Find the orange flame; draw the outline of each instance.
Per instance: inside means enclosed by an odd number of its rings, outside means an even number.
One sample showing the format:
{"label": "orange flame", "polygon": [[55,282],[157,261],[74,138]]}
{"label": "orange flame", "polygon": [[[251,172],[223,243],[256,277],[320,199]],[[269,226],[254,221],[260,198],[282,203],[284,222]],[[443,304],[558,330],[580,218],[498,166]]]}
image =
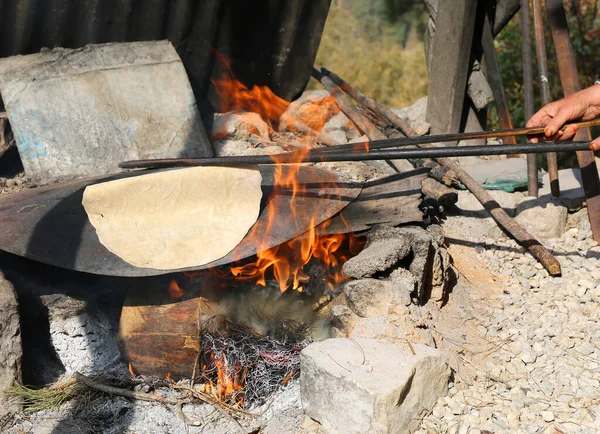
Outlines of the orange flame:
{"label": "orange flame", "polygon": [[[304,284],[310,277],[302,270],[313,258],[318,259],[333,272],[328,278],[331,288],[344,280],[340,265],[347,259],[337,251],[349,235],[318,235],[314,228],[320,223],[315,215],[310,215],[298,205],[299,200],[308,188],[297,181],[300,165],[277,165],[274,176],[276,189],[291,191],[290,212],[297,227],[312,227],[304,236],[272,248],[265,243],[273,229],[273,223],[281,213],[274,201],[268,201],[267,205],[268,225],[252,232],[249,237],[257,237],[259,246],[256,262],[230,269],[232,274],[241,279],[254,279],[260,285],[266,286],[266,273],[271,271],[282,292],[291,288],[302,292]],[[268,87],[254,86],[251,90],[235,79],[228,78],[213,82],[222,107],[225,111],[240,110],[256,112],[267,122],[276,122],[281,118],[286,126],[303,125],[310,131],[320,132],[328,119],[340,111],[332,97],[325,98],[313,104],[304,104],[292,115],[288,114],[281,116],[290,103],[275,95]],[[316,137],[307,137],[304,151],[308,152]],[[271,155],[274,161],[278,160],[278,155]],[[323,185],[324,189],[336,185]]]}
{"label": "orange flame", "polygon": [[183,297],[184,293],[183,289],[182,289],[174,278],[170,282],[168,289],[168,292],[171,297],[177,299]]}
{"label": "orange flame", "polygon": [[272,126],[272,121],[277,122],[290,104],[289,102],[277,96],[266,86],[254,86],[250,89],[240,81],[233,79],[224,79],[220,80],[213,80],[213,84],[221,105],[220,109],[224,112],[236,111],[240,110],[254,112],[260,115],[263,120]]}

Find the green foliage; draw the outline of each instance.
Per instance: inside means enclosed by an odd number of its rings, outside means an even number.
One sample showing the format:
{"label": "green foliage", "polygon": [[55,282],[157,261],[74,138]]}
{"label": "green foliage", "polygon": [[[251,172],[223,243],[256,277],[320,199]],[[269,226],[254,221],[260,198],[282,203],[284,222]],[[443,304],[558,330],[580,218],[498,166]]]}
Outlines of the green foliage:
{"label": "green foliage", "polygon": [[[385,4],[383,0],[371,2],[363,0],[353,0],[351,9],[334,2],[331,7],[317,56],[316,64],[324,66],[335,72],[341,77],[366,94],[371,96],[381,103],[394,107],[402,107],[408,105],[426,94],[428,83],[422,41],[416,41],[407,48],[403,48],[396,37],[385,30],[393,25],[384,23]],[[313,80],[309,87],[320,88],[319,84]]]}

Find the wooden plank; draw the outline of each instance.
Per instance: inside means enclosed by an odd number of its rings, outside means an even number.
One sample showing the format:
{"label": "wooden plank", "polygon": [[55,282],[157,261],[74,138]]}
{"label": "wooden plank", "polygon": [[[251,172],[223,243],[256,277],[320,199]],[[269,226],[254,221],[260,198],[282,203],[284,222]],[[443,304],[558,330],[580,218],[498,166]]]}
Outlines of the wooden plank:
{"label": "wooden plank", "polygon": [[506,25],[512,18],[520,8],[520,0],[498,0],[495,11],[493,25],[494,36],[498,35],[498,34]]}
{"label": "wooden plank", "polygon": [[431,43],[429,56],[429,74],[430,82],[428,96],[427,120],[431,125],[431,134],[458,132],[460,128],[463,110],[467,80],[471,62],[470,57],[474,31],[477,6],[477,0],[440,0],[435,25],[435,34]]}
{"label": "wooden plank", "polygon": [[318,234],[332,234],[364,231],[378,224],[396,225],[419,222],[423,221],[423,214],[419,207],[421,200],[421,183],[427,176],[428,169],[422,168],[409,172],[396,174],[366,183],[359,196],[336,216],[316,228]]}

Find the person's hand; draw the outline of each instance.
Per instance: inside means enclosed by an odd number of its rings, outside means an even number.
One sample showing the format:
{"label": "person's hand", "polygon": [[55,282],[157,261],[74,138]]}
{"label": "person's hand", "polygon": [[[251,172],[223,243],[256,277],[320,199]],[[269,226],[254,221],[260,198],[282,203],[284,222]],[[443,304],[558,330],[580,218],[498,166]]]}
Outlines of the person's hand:
{"label": "person's hand", "polygon": [[[526,127],[533,127],[544,126],[545,130],[544,134],[550,140],[569,140],[573,138],[577,131],[577,127],[570,126],[563,130],[560,129],[566,123],[572,121],[585,121],[594,119],[600,115],[600,85],[595,85],[575,93],[563,99],[550,103],[543,107],[528,120]],[[596,138],[590,145],[592,150],[600,150],[600,138]],[[537,138],[530,138],[533,143],[537,142]]]}

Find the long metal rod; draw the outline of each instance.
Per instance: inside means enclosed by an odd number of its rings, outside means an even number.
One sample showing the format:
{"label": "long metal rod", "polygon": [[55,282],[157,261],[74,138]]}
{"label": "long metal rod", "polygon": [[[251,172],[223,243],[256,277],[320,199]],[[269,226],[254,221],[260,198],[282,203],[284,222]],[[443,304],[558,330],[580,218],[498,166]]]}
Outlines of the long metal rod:
{"label": "long metal rod", "polygon": [[[533,0],[532,3],[536,52],[537,63],[539,79],[541,102],[542,106],[549,104],[551,99],[550,94],[550,90],[545,36],[541,0]],[[552,195],[556,197],[560,197],[560,188],[558,174],[557,153],[547,153],[547,162],[550,185]]]}
{"label": "long metal rod", "polygon": [[[564,6],[562,0],[546,0],[546,7],[548,15],[548,20],[552,33],[558,64],[561,83],[566,97],[580,90],[581,88],[570,37]],[[600,181],[594,153],[590,150],[576,152],[580,169],[592,233],[594,240],[600,243]],[[588,128],[580,128],[575,136],[575,140],[591,140],[591,135]]]}
{"label": "long metal rod", "polygon": [[[383,149],[437,143],[457,141],[463,141],[487,138],[498,138],[529,135],[534,136],[544,134],[545,127],[518,128],[492,131],[480,132],[454,133],[449,134],[408,137],[374,141],[368,142],[360,142],[337,145],[333,147],[321,148],[310,151],[316,153],[323,153],[336,152],[340,150],[352,150],[353,151]],[[579,129],[587,127],[600,125],[600,118],[590,121],[566,124],[561,130],[565,129],[569,126],[576,127]]]}
{"label": "long metal rod", "polygon": [[126,161],[120,164],[120,168],[162,168],[196,166],[240,166],[266,164],[285,164],[321,162],[356,161],[421,158],[436,158],[476,156],[503,155],[517,153],[540,153],[562,151],[568,152],[585,150],[589,149],[590,141],[582,142],[545,142],[537,144],[499,145],[448,147],[441,147],[398,149],[362,152],[342,151],[338,152],[318,153],[308,152],[303,155],[298,155],[294,153],[267,155],[240,156],[205,158],[182,158]]}
{"label": "long metal rod", "polygon": [[[529,0],[521,0],[520,21],[522,40],[522,56],[524,99],[525,118],[529,119],[534,113],[533,69],[532,59],[531,42],[530,7]],[[538,187],[536,154],[527,154],[528,196],[538,197]]]}
{"label": "long metal rod", "polygon": [[[518,242],[532,253],[548,271],[552,275],[558,275],[561,271],[560,265],[553,255],[505,212],[484,188],[465,171],[456,160],[448,158],[437,158],[436,164],[442,164],[447,171],[446,174],[451,173],[464,184],[467,188],[480,202],[486,210],[490,213],[497,223],[515,238]],[[371,105],[370,101],[378,105],[373,99],[369,101],[360,97],[360,92],[354,89],[348,83],[344,83],[343,90],[350,95],[360,104],[368,108],[365,103]],[[393,116],[389,121],[396,126],[402,129],[402,127]],[[424,144],[419,147],[430,148],[434,146],[430,144]],[[420,159],[420,161],[433,161],[430,159]],[[428,167],[432,167],[428,163]]]}

